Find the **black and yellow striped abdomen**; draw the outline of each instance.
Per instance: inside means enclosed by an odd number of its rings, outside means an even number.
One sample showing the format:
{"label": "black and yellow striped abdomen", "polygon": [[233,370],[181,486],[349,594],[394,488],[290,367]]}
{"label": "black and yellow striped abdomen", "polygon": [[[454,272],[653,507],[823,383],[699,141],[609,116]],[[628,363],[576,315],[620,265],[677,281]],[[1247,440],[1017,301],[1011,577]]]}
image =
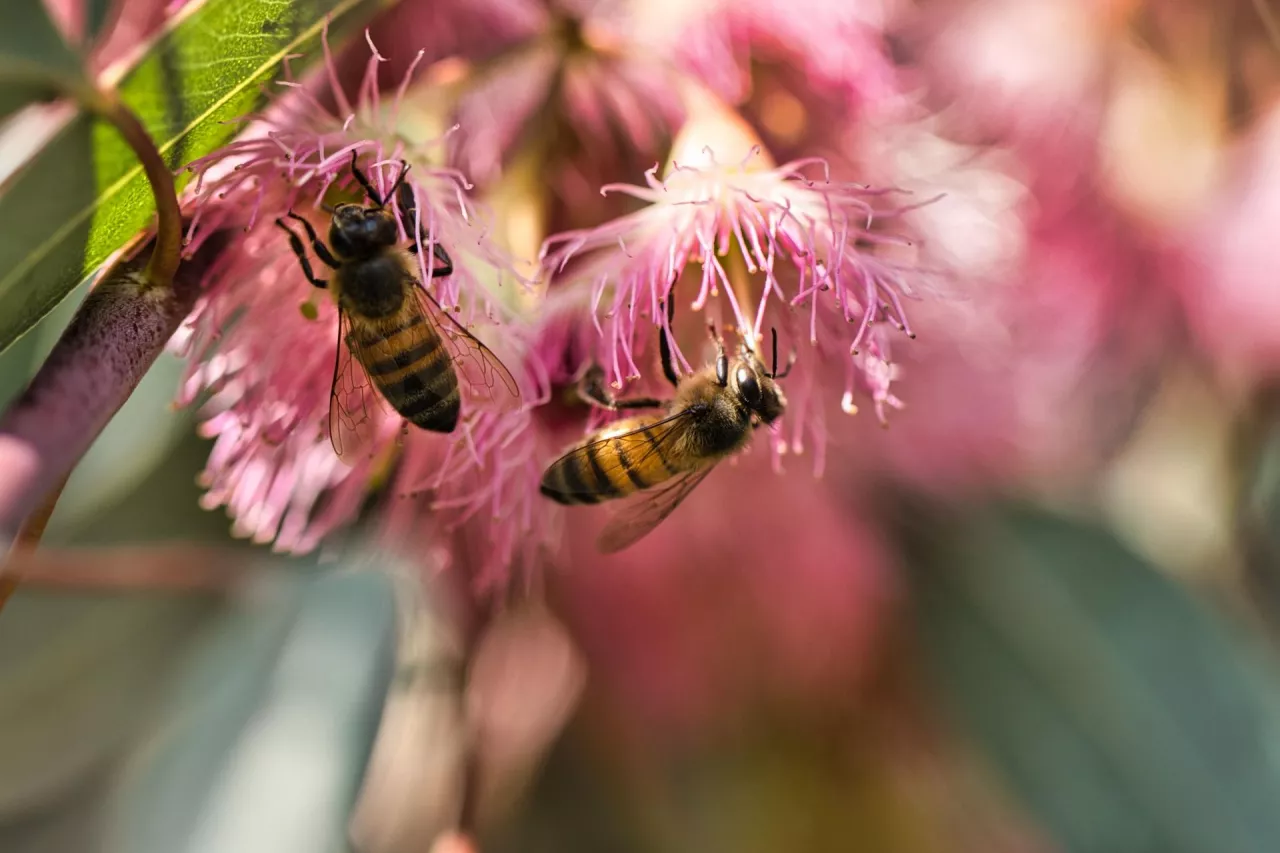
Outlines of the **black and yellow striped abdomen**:
{"label": "black and yellow striped abdomen", "polygon": [[391,317],[374,321],[351,317],[351,330],[347,337],[347,344],[380,393],[400,415],[420,428],[445,433],[452,432],[457,424],[460,412],[460,397],[457,377],[447,348],[416,300],[406,298],[404,310]]}
{"label": "black and yellow striped abdomen", "polygon": [[659,416],[642,416],[613,423],[569,451],[549,466],[542,477],[540,493],[562,504],[592,504],[628,496],[638,491],[656,486],[693,467],[682,450],[684,442],[681,433],[688,427],[684,422],[666,420]]}

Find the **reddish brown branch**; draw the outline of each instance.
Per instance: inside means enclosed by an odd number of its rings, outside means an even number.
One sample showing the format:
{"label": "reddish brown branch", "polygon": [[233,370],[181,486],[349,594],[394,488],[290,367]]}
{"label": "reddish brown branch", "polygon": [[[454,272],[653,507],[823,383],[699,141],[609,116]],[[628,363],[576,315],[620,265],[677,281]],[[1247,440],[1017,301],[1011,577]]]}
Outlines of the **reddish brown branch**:
{"label": "reddish brown branch", "polygon": [[55,549],[45,548],[12,557],[12,568],[28,587],[35,587],[114,592],[136,591],[225,592],[243,579],[251,565],[246,563],[246,555],[227,549],[174,545]]}
{"label": "reddish brown branch", "polygon": [[140,381],[195,302],[203,273],[225,243],[217,238],[202,246],[196,257],[181,266],[171,288],[151,287],[142,271],[151,254],[149,250],[105,273],[103,281],[91,292],[26,391],[0,419],[0,545],[13,542],[21,525],[69,473]]}

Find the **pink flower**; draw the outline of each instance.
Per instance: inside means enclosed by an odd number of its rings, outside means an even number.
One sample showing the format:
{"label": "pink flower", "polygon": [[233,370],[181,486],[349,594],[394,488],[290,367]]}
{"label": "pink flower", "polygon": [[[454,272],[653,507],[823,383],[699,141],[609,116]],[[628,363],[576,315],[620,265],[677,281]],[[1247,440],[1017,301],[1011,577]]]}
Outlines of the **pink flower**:
{"label": "pink flower", "polygon": [[484,36],[473,47],[425,76],[421,85],[423,101],[440,101],[449,120],[462,128],[449,142],[450,159],[482,185],[492,184],[520,151],[542,151],[550,162],[541,164],[543,179],[564,169],[592,174],[604,165],[640,154],[650,157],[682,120],[681,79],[662,49],[646,36],[660,17],[644,6],[599,0],[518,5],[519,37],[508,41],[496,56],[489,24],[475,17],[474,30]]}
{"label": "pink flower", "polygon": [[[1028,234],[1027,257],[999,287],[979,304],[990,313],[989,322],[959,327],[944,307],[920,319],[921,341],[929,344],[907,354],[902,367],[910,377],[910,406],[895,416],[872,457],[840,454],[839,473],[874,489],[866,476],[870,467],[929,491],[983,490],[1033,481],[1078,481],[1096,469],[1126,436],[1144,400],[1147,378],[1167,344],[1174,320],[1168,295],[1157,286],[1161,268],[1170,260],[1160,245],[1097,200],[1083,200],[1074,214],[1040,223]],[[854,435],[853,444],[871,436]]]}
{"label": "pink flower", "polygon": [[[525,402],[536,403],[545,393],[538,365],[522,363],[524,347],[518,326],[509,325],[521,309],[516,278],[502,253],[490,246],[461,174],[430,164],[425,148],[407,145],[395,135],[395,108],[382,112],[374,81],[380,57],[374,50],[359,101],[353,105],[334,87],[339,114],[328,113],[306,87],[287,83],[285,97],[240,140],[195,164],[193,247],[215,229],[239,226],[246,232],[237,250],[223,257],[177,345],[192,362],[179,401],[189,403],[207,394],[202,432],[216,440],[204,476],[207,507],[226,505],[239,533],[286,551],[307,552],[354,521],[371,493],[394,508],[386,514],[386,530],[403,529],[403,508],[431,506],[433,529],[468,539],[478,549],[467,564],[485,584],[519,561],[517,552],[542,542],[537,509],[528,498],[537,487],[530,447],[517,441],[530,417],[526,410],[502,414],[463,410],[463,421],[451,436],[402,427],[399,417],[376,418],[369,452],[337,458],[328,435],[330,394],[339,339],[335,301],[308,282],[276,219],[293,209],[323,232],[328,217],[315,209],[334,192],[357,193],[349,168],[354,154],[360,157],[379,193],[386,194],[403,158],[413,166],[407,176],[423,231],[449,251],[456,271],[446,278],[430,276],[422,259],[432,257],[432,245],[417,235],[420,276],[431,296],[499,354],[519,383]],[[504,519],[503,535],[492,536],[496,517]]]}
{"label": "pink flower", "polygon": [[460,429],[461,438],[455,441],[423,440],[406,441],[403,458],[390,484],[391,494],[379,517],[378,530],[387,541],[401,543],[431,571],[452,573],[470,581],[470,591],[478,596],[500,593],[512,580],[530,582],[549,557],[557,555],[562,530],[560,511],[537,492],[545,461],[554,451],[532,412],[527,409],[501,416],[482,413]]}
{"label": "pink flower", "polygon": [[[452,104],[450,114],[465,130],[451,140],[451,158],[484,186],[492,182],[520,151],[547,150],[542,173],[572,208],[590,203],[580,192],[588,184],[611,180],[642,158],[653,158],[680,126],[689,108],[687,89],[704,84],[734,105],[749,97],[755,76],[778,76],[775,71],[796,70],[803,89],[837,105],[842,124],[850,123],[866,104],[891,101],[899,89],[882,37],[882,16],[868,4],[843,4],[812,0],[798,7],[760,0],[690,4],[604,0],[553,0],[543,3],[518,3],[517,27],[471,20],[486,38],[458,52],[463,62],[445,61],[439,76],[427,75],[428,96]],[[440,14],[458,22],[466,16],[443,3]],[[504,34],[510,29],[524,35],[518,44]]]}
{"label": "pink flower", "polygon": [[855,694],[876,660],[885,627],[894,617],[896,593],[891,563],[877,534],[824,483],[799,470],[780,476],[772,472],[764,454],[749,452],[735,463],[721,464],[661,527],[626,551],[605,558],[594,553],[595,509],[575,515],[569,533],[571,565],[579,569],[556,578],[556,600],[591,664],[596,691],[610,697],[629,735],[650,746],[715,728],[731,727],[759,708],[822,707]]}
{"label": "pink flower", "polygon": [[[532,37],[546,27],[547,11],[541,0],[419,0],[394,4],[370,21],[368,39],[384,48],[387,61],[379,65],[377,81],[379,89],[392,90],[414,69],[424,69],[441,60],[461,57],[468,61],[481,61],[503,53]],[[362,45],[356,41],[340,52],[335,61],[336,77],[342,81],[358,80],[365,69],[367,57]]]}
{"label": "pink flower", "polygon": [[[564,543],[574,531],[584,531],[581,519],[567,519],[565,508],[541,495],[539,487],[546,466],[582,434],[584,412],[591,412],[588,424],[600,421],[600,410],[589,409],[575,395],[575,383],[590,355],[594,334],[588,314],[571,300],[545,300],[535,321],[517,331],[524,345],[524,369],[538,393],[527,410],[495,420],[482,414],[471,427],[467,439],[448,448],[436,444],[437,453],[406,458],[396,473],[393,491],[402,498],[387,507],[380,525],[392,541],[414,542],[414,553],[425,554],[429,566],[464,574],[476,593],[495,591],[512,577],[533,581],[539,569],[566,561]],[[422,500],[445,491],[462,497],[449,500]]]}
{"label": "pink flower", "polygon": [[883,431],[857,419],[831,437],[829,474],[872,491],[881,477],[905,479],[918,488],[948,491],[1024,484],[1033,478],[1082,478],[1131,426],[1146,381],[1168,339],[1172,319],[1164,275],[1178,259],[1159,232],[1123,213],[1106,182],[1109,164],[1097,141],[1108,109],[1108,20],[1094,3],[965,0],[912,19],[918,26],[904,39],[907,75],[915,73],[935,111],[910,122],[855,127],[860,173],[874,183],[946,192],[945,198],[911,214],[922,265],[961,285],[952,293],[912,305],[912,327],[920,340],[895,349],[893,361],[905,379],[899,394],[907,403]]}
{"label": "pink flower", "polygon": [[956,145],[932,133],[949,125],[937,116],[921,127],[885,136],[870,159],[890,165],[888,178],[910,185],[927,185],[946,192],[945,198],[912,215],[922,239],[924,263],[965,284],[960,298],[922,301],[913,307],[912,326],[920,338],[899,352],[908,406],[893,416],[888,431],[855,422],[845,434],[843,448],[832,440],[830,474],[873,491],[882,476],[908,481],[913,487],[952,493],[1085,477],[1115,449],[1141,406],[1150,374],[1168,345],[1176,320],[1166,275],[1180,259],[1163,235],[1120,211],[1101,185],[1100,164],[1093,140],[1013,151]]}
{"label": "pink flower", "polygon": [[711,0],[679,26],[667,28],[682,66],[724,97],[735,102],[745,99],[753,85],[753,75],[770,74],[776,69],[795,69],[803,77],[807,91],[822,96],[842,114],[869,104],[882,104],[895,98],[900,88],[884,41],[885,3],[804,0],[798,3],[779,3],[772,0]]}
{"label": "pink flower", "polygon": [[1180,234],[1191,260],[1176,277],[1185,307],[1187,321],[1197,341],[1225,373],[1251,378],[1274,376],[1280,371],[1280,292],[1274,273],[1280,260],[1280,250],[1273,232],[1280,212],[1280,109],[1273,108],[1248,134],[1230,149],[1225,176],[1200,214]]}
{"label": "pink flower", "polygon": [[[950,133],[989,144],[993,138],[1008,140],[1051,163],[1055,152],[1069,155],[1082,141],[1097,142],[1103,117],[1110,45],[1105,0],[961,0],[955,3],[933,5],[930,15],[913,18],[908,51],[926,77],[928,97],[944,111]],[[1060,184],[1077,179],[1076,173],[1068,169],[1036,170],[1036,180]]]}
{"label": "pink flower", "polygon": [[[646,186],[610,185],[603,192],[624,192],[646,203],[642,209],[600,226],[556,235],[542,249],[555,292],[575,291],[592,305],[599,339],[597,356],[614,388],[653,372],[640,368],[665,322],[665,304],[676,299],[675,352],[681,371],[690,372],[703,364],[687,358],[680,347],[681,331],[704,327],[707,319],[736,330],[757,349],[775,327],[785,346],[799,350],[794,372],[786,379],[792,439],[777,446],[801,451],[808,438],[818,448],[817,467],[825,440],[824,406],[838,399],[846,412],[856,411],[855,397],[869,396],[880,419],[900,403],[890,389],[896,373],[889,354],[892,334],[912,337],[904,300],[922,291],[925,277],[912,269],[908,242],[884,230],[881,222],[899,217],[908,207],[886,203],[890,192],[830,181],[820,160],[774,165],[738,117],[707,107],[683,130],[664,178],[658,179],[656,166],[646,174]],[[843,388],[827,398],[820,396],[818,365],[843,365]],[[690,322],[688,311],[704,314],[700,324]]]}
{"label": "pink flower", "polygon": [[[188,0],[113,0],[108,5],[102,27],[88,46],[88,64],[93,72],[100,72],[119,61],[127,59],[141,47],[145,47],[145,42],[186,5]],[[62,30],[65,38],[75,44],[85,40],[87,6],[90,0],[43,0],[55,22]]]}

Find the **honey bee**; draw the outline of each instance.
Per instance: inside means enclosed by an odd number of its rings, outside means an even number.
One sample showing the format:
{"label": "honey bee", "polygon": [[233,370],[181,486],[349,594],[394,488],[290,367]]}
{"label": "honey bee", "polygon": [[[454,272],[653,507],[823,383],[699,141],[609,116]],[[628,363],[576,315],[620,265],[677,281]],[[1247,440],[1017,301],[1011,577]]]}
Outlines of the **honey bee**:
{"label": "honey bee", "polygon": [[275,223],[286,232],[306,278],[315,287],[328,289],[334,296],[339,311],[338,342],[329,413],[329,437],[338,456],[348,459],[367,443],[380,396],[369,392],[371,384],[399,415],[418,428],[448,434],[456,428],[461,411],[460,375],[468,388],[473,404],[504,410],[519,405],[519,391],[515,380],[497,357],[447,313],[422,286],[415,257],[420,246],[434,245],[430,278],[452,275],[454,265],[446,250],[422,229],[408,247],[399,247],[399,223],[411,235],[415,226],[415,200],[411,187],[403,182],[410,166],[404,161],[388,196],[398,201],[400,221],[360,169],[353,151],[350,171],[373,204],[342,203],[332,208],[327,247],[308,220],[291,211],[286,215],[302,224],[316,257],[335,272],[330,280],[315,276],[300,237],[280,218]]}
{"label": "honey bee", "polygon": [[603,372],[597,365],[588,370],[579,386],[579,394],[590,404],[613,410],[648,408],[664,409],[664,413],[636,415],[609,424],[567,451],[547,468],[539,485],[542,494],[564,505],[591,504],[633,496],[631,503],[607,522],[597,544],[602,553],[617,552],[635,543],[662,522],[721,461],[744,449],[755,426],[772,424],[785,410],[785,398],[775,381],[790,372],[791,363],[778,373],[776,329],[772,332],[773,364],[769,372],[744,342],[739,357],[731,362],[713,329],[717,350],[715,362],[698,372],[678,380],[665,331],[660,342],[664,375],[677,388],[670,402],[653,398],[613,399],[604,388]]}

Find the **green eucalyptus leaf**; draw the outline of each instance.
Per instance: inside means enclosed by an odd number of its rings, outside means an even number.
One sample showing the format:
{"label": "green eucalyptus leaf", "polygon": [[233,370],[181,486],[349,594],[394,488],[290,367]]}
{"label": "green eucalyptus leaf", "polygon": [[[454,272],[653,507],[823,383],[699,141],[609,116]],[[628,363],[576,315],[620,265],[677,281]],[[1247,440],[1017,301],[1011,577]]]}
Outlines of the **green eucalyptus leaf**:
{"label": "green eucalyptus leaf", "polygon": [[6,0],[0,15],[0,119],[29,102],[52,99],[57,94],[85,88],[83,67],[79,56],[67,45],[49,17],[43,0]]}
{"label": "green eucalyptus leaf", "polygon": [[156,735],[127,775],[115,807],[106,850],[133,853],[274,853],[278,851],[339,852],[347,849],[347,823],[363,778],[395,664],[396,608],[391,580],[379,571],[361,571],[306,577],[275,577],[274,589],[258,588],[252,605],[228,617],[189,666],[172,701],[161,716]]}
{"label": "green eucalyptus leaf", "polygon": [[205,597],[161,595],[121,596],[49,594],[23,588],[9,602],[0,621],[0,756],[0,849],[9,851],[7,828],[35,814],[50,811],[104,764],[124,750],[161,693],[162,681],[215,608],[215,602]]}
{"label": "green eucalyptus leaf", "polygon": [[77,297],[83,298],[89,289],[86,283],[72,293],[72,297],[66,300],[47,315],[14,345],[0,354],[0,410],[6,408],[28,385],[72,318]]}
{"label": "green eucalyptus leaf", "polygon": [[923,524],[915,534],[912,579],[919,612],[920,636],[945,700],[1003,773],[1011,789],[1066,849],[1080,853],[1262,853],[1275,850],[1280,828],[1280,682],[1263,646],[1131,552],[1105,530],[1023,508],[973,514],[949,524]]}
{"label": "green eucalyptus leaf", "polygon": [[[12,178],[0,200],[0,220],[7,225],[0,233],[0,351],[9,346],[140,230],[151,226],[155,211],[150,189],[132,150],[110,125],[82,113],[68,121],[22,171]],[[136,112],[168,164],[175,169],[227,142],[240,129],[235,120],[261,108],[264,84],[278,77],[284,57],[293,54],[316,55],[326,19],[346,25],[376,4],[369,0],[199,0],[156,40],[139,64],[123,78],[118,88],[125,103]],[[179,175],[179,188],[189,176]]]}

